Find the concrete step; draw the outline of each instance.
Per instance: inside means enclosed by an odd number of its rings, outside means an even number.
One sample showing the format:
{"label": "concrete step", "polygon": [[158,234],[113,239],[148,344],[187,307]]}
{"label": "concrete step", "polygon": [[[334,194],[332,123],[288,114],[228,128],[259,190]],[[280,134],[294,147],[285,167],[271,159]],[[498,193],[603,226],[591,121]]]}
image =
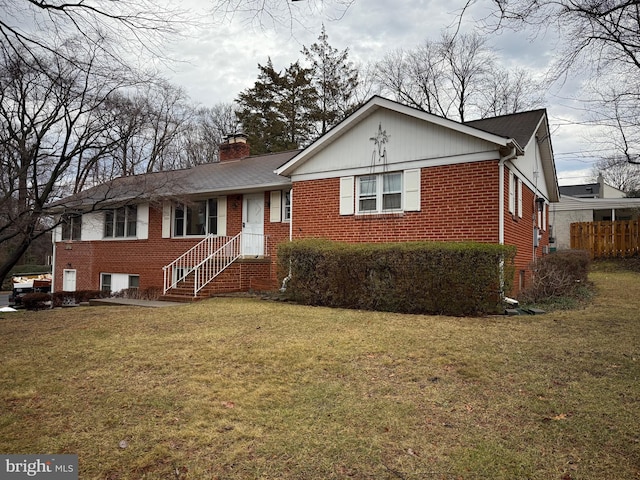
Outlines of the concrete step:
{"label": "concrete step", "polygon": [[161,296],[159,298],[160,301],[172,302],[185,303],[189,303],[202,300],[205,298],[203,297],[193,297],[192,295],[186,296],[188,295],[173,294],[169,293]]}

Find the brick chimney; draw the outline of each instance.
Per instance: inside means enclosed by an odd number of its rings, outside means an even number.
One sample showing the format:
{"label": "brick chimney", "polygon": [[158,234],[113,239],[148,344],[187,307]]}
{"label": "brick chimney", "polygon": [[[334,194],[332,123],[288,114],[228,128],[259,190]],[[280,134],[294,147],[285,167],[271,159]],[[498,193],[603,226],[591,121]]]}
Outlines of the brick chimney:
{"label": "brick chimney", "polygon": [[247,141],[247,136],[243,134],[239,133],[237,134],[233,134],[226,136],[222,144],[219,145],[219,161],[222,162],[244,158],[250,155],[250,147]]}

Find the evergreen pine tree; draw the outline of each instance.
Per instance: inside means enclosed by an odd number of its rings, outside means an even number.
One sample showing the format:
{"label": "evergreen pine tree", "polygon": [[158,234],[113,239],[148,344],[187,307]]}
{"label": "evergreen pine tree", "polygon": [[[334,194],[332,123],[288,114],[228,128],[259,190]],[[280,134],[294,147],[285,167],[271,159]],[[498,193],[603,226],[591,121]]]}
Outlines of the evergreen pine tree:
{"label": "evergreen pine tree", "polygon": [[236,102],[239,108],[237,114],[250,145],[252,153],[257,154],[275,152],[298,148],[307,145],[312,139],[313,131],[310,113],[315,104],[315,91],[310,85],[310,70],[301,67],[299,62],[292,63],[282,74],[274,69],[270,58],[265,66],[257,64],[260,71],[258,79],[253,86],[240,93]]}
{"label": "evergreen pine tree", "polygon": [[318,134],[322,134],[338,123],[359,106],[354,99],[354,92],[359,83],[358,71],[348,59],[348,48],[341,51],[331,46],[328,41],[328,36],[323,24],[318,41],[309,47],[304,46],[302,52],[311,66],[311,84],[317,93],[317,103],[312,117],[316,124]]}

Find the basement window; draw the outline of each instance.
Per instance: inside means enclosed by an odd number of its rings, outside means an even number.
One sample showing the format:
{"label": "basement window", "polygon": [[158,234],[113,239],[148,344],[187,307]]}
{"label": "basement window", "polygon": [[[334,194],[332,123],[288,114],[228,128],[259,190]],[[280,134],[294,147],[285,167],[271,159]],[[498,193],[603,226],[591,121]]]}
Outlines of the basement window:
{"label": "basement window", "polygon": [[100,290],[104,292],[116,292],[127,289],[139,289],[140,275],[132,274],[102,273],[100,277]]}

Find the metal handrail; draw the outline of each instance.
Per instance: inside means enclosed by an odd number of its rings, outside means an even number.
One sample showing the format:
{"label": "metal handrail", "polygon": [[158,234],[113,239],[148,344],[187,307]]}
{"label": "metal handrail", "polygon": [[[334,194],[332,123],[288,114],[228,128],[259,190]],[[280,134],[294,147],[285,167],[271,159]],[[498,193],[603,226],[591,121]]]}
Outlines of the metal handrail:
{"label": "metal handrail", "polygon": [[222,246],[228,242],[233,237],[223,236],[208,235],[202,241],[195,245],[169,264],[163,267],[164,277],[164,295],[169,290],[185,279],[189,273],[193,270],[194,266],[200,264],[202,261],[210,256],[212,252],[216,251]]}
{"label": "metal handrail", "polygon": [[194,276],[194,298],[200,290],[223,271],[232,263],[241,256],[241,241],[242,233],[239,233],[226,243],[193,268]]}
{"label": "metal handrail", "polygon": [[210,235],[194,246],[171,263],[163,267],[164,279],[164,294],[186,279],[189,274],[194,273],[194,297],[210,282],[243,254],[246,241],[254,247],[257,245],[259,250],[268,253],[267,236],[260,234],[249,234],[240,232],[235,237],[224,236],[218,237]]}

